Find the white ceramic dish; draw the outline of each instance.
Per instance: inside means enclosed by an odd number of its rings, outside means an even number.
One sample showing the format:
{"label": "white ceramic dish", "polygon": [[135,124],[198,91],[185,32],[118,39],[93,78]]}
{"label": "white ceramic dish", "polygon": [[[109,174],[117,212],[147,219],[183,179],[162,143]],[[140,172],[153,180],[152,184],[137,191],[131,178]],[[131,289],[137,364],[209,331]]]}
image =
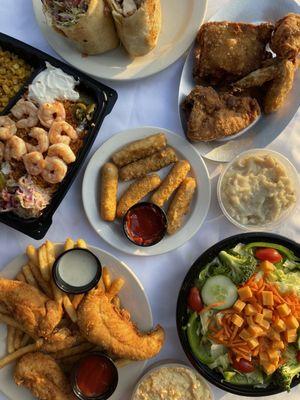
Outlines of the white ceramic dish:
{"label": "white ceramic dish", "polygon": [[[123,305],[130,310],[132,318],[136,323],[139,328],[146,331],[152,329],[153,325],[152,315],[150,305],[145,292],[140,282],[127,265],[110,254],[98,248],[89,246],[89,248],[101,261],[103,265],[107,265],[113,277],[117,277],[122,276],[126,282],[120,293],[120,298]],[[141,361],[137,362],[133,362],[119,369],[119,380],[117,388],[110,400],[119,400],[125,396],[129,396],[136,382],[146,365],[146,361]],[[8,399],[15,400],[31,400],[35,399],[28,390],[22,387],[17,387],[13,380],[13,372],[14,364],[10,364],[0,370],[0,391],[7,396]],[[1,272],[1,276],[12,279],[19,272],[21,268],[27,261],[26,255],[21,255],[9,263]],[[6,355],[6,339],[7,331],[5,325],[0,324],[0,357]],[[64,250],[61,244],[56,244],[56,252]]]}
{"label": "white ceramic dish", "polygon": [[131,59],[122,47],[116,49],[97,56],[82,57],[70,41],[53,30],[47,21],[43,12],[41,0],[32,0],[36,19],[43,34],[49,43],[58,54],[73,66],[86,73],[98,78],[113,80],[132,80],[146,77],[156,73],[164,69],[173,63],[186,52],[194,39],[197,32],[205,16],[206,10],[207,0],[189,0],[174,2],[174,0],[162,0],[162,8],[163,24],[157,47],[146,56]]}
{"label": "white ceramic dish", "polygon": [[[83,203],[86,215],[90,223],[100,237],[112,246],[129,254],[144,256],[158,255],[175,249],[181,246],[193,236],[198,231],[205,219],[210,205],[211,189],[211,185],[207,169],[204,162],[201,157],[191,144],[181,137],[167,130],[154,127],[141,127],[134,129],[129,129],[113,136],[100,147],[92,157],[86,169],[83,181],[82,191]],[[132,141],[143,138],[162,131],[166,136],[168,144],[175,149],[180,157],[189,161],[192,168],[192,174],[196,178],[197,184],[197,189],[190,210],[182,227],[174,234],[170,236],[166,234],[162,241],[151,247],[141,247],[133,244],[126,237],[123,231],[121,221],[116,220],[111,223],[101,220],[99,213],[99,172],[102,165],[109,160],[112,154],[125,145]],[[128,187],[130,183],[119,183],[119,195]],[[158,172],[162,178],[166,175],[171,167],[167,167]]]}
{"label": "white ceramic dish", "polygon": [[140,383],[145,379],[152,373],[162,368],[168,367],[175,368],[182,367],[187,369],[193,372],[198,378],[206,387],[209,390],[210,394],[210,399],[208,400],[214,400],[214,395],[210,386],[204,378],[193,368],[181,362],[163,362],[163,361],[152,367],[150,367],[147,371],[140,379],[136,385],[132,394],[131,400],[134,400],[134,397]]}
{"label": "white ceramic dish", "polygon": [[[298,72],[295,77],[293,88],[283,106],[275,113],[268,115],[263,115],[252,125],[245,130],[243,130],[243,134],[238,133],[233,140],[224,142],[218,141],[192,143],[202,156],[211,160],[221,162],[229,162],[237,155],[242,152],[252,148],[263,148],[272,142],[284,129],[289,123],[299,108],[300,102],[300,73]],[[275,5],[274,0],[257,0],[247,1],[233,0],[225,7],[220,9],[209,21],[222,21],[245,22],[252,23],[264,21],[275,21],[290,12],[300,13],[300,3],[294,0],[279,0]],[[185,98],[195,86],[192,75],[193,63],[193,48],[189,54],[185,63],[182,74],[179,89],[178,106],[183,129],[185,132],[186,126],[185,118],[180,106]]]}
{"label": "white ceramic dish", "polygon": [[[219,177],[217,188],[217,195],[219,204],[221,209],[223,213],[229,221],[240,229],[248,231],[272,231],[278,226],[291,216],[293,212],[296,208],[299,202],[300,194],[300,182],[297,170],[289,160],[281,154],[275,151],[266,149],[254,149],[243,152],[236,157],[228,164]],[[221,189],[223,180],[227,172],[237,160],[242,159],[246,156],[250,155],[270,155],[276,159],[286,168],[287,174],[290,179],[291,180],[296,192],[296,202],[280,216],[280,218],[269,223],[264,225],[244,225],[235,220],[227,211],[222,199]]]}

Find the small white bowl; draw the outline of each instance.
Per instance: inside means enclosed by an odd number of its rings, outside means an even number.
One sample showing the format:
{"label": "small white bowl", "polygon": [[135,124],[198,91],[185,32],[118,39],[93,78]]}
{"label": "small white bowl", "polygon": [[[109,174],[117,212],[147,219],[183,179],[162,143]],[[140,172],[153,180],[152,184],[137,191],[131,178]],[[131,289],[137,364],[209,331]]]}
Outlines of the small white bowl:
{"label": "small white bowl", "polygon": [[[300,183],[298,174],[296,169],[292,163],[284,156],[276,151],[265,149],[252,149],[241,153],[230,162],[223,171],[220,176],[218,181],[217,190],[217,195],[219,204],[221,209],[223,213],[230,222],[239,228],[246,231],[271,231],[289,217],[295,211],[296,207],[299,202],[300,192]],[[291,179],[296,195],[296,202],[292,205],[285,211],[282,214],[278,219],[263,225],[245,225],[235,220],[227,211],[222,199],[221,190],[223,180],[227,172],[237,160],[239,160],[250,155],[270,155],[277,159],[286,168],[288,177]]]}
{"label": "small white bowl", "polygon": [[155,364],[143,375],[137,383],[133,391],[132,395],[131,400],[134,400],[134,397],[140,384],[153,372],[165,367],[178,368],[178,367],[185,368],[194,373],[197,377],[203,384],[208,390],[210,394],[210,400],[214,400],[214,395],[210,386],[204,378],[193,368],[186,364],[182,362],[165,360]]}

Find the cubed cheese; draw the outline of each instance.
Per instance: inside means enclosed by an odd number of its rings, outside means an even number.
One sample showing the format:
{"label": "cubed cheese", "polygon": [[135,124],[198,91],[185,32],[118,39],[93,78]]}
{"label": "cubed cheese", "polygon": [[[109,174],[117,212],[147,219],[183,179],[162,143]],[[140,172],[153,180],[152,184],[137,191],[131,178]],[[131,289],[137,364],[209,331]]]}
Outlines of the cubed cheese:
{"label": "cubed cheese", "polygon": [[264,261],[260,263],[260,267],[266,274],[273,271],[275,267],[272,263],[266,260],[267,261]]}
{"label": "cubed cheese", "polygon": [[243,287],[239,289],[238,288],[238,293],[240,298],[242,301],[248,299],[252,297],[252,292],[250,288],[246,286],[247,287]]}
{"label": "cubed cheese", "polygon": [[255,308],[254,309],[253,305],[249,304],[247,304],[244,310],[246,316],[251,316],[257,314],[257,312]]}
{"label": "cubed cheese", "polygon": [[246,317],[247,324],[250,326],[255,326],[256,325],[254,321],[252,316],[247,316],[249,317]]}
{"label": "cubed cheese", "polygon": [[279,352],[278,350],[273,348],[269,348],[267,351],[269,358],[271,362],[278,361],[279,357]]}
{"label": "cubed cheese", "polygon": [[263,368],[266,374],[269,375],[270,375],[274,373],[276,369],[276,366],[275,365],[270,363],[267,363],[263,365]]}
{"label": "cubed cheese", "polygon": [[264,308],[262,312],[264,319],[269,320],[269,321],[272,320],[273,314],[272,310],[266,309]]}
{"label": "cubed cheese", "polygon": [[253,337],[258,337],[264,334],[264,332],[262,328],[257,325],[253,325],[255,326],[249,326],[248,329],[247,328],[249,334]]}
{"label": "cubed cheese", "polygon": [[284,334],[285,336],[285,338],[288,343],[292,343],[296,342],[297,338],[297,330],[295,329],[288,329],[290,330],[286,330]]}
{"label": "cubed cheese", "polygon": [[239,327],[241,327],[242,326],[244,322],[243,318],[236,314],[233,315],[231,320],[233,324]]}
{"label": "cubed cheese", "polygon": [[252,350],[258,346],[259,344],[258,340],[256,338],[252,338],[247,341],[248,343],[248,347],[249,345],[250,350]]}
{"label": "cubed cheese", "polygon": [[245,341],[246,341],[251,338],[251,334],[245,329],[241,329],[243,330],[239,333],[239,337]]}
{"label": "cubed cheese", "polygon": [[292,315],[290,314],[289,316],[285,318],[285,324],[288,329],[298,329],[299,327],[299,323],[297,319]]}
{"label": "cubed cheese", "polygon": [[264,319],[263,314],[257,314],[256,316],[255,314],[254,320],[256,323],[260,325],[260,324],[263,320]]}
{"label": "cubed cheese", "polygon": [[272,341],[279,341],[281,340],[280,333],[276,332],[272,327],[268,332],[268,336],[271,340],[272,338]]}
{"label": "cubed cheese", "polygon": [[239,313],[245,308],[246,304],[246,303],[238,299],[233,306],[234,311],[239,312]]}
{"label": "cubed cheese", "polygon": [[266,306],[272,307],[274,304],[274,299],[273,292],[271,291],[262,291],[262,295],[263,305]]}
{"label": "cubed cheese", "polygon": [[277,310],[281,318],[288,316],[291,312],[291,311],[288,305],[286,304],[282,304],[280,305],[275,309]]}
{"label": "cubed cheese", "polygon": [[257,313],[262,313],[263,309],[263,307],[258,303],[254,303],[252,304],[255,309]]}
{"label": "cubed cheese", "polygon": [[273,341],[272,343],[272,347],[275,349],[279,350],[283,350],[285,347],[284,342],[281,340],[277,341]]}
{"label": "cubed cheese", "polygon": [[281,319],[277,319],[272,325],[273,328],[278,332],[282,332],[286,330],[286,326],[285,322]]}

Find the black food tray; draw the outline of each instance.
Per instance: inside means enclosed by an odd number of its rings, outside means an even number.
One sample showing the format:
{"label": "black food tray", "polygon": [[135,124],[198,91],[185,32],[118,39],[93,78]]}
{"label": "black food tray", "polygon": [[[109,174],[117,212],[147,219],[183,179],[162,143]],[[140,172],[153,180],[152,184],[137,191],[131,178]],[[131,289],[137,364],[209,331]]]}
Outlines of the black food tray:
{"label": "black food tray", "polygon": [[20,90],[10,101],[0,115],[4,115],[8,113],[11,108],[22,96],[28,88],[28,86],[39,73],[44,70],[46,61],[52,65],[61,69],[68,74],[73,76],[76,80],[80,79],[80,84],[75,88],[80,92],[85,93],[95,101],[96,107],[88,132],[84,138],[83,145],[77,154],[76,161],[69,167],[65,179],[61,182],[50,203],[43,211],[41,217],[28,219],[22,218],[10,212],[6,213],[0,213],[0,222],[5,224],[37,240],[42,239],[46,234],[52,223],[52,218],[55,212],[67,193],[77,175],[95,140],[104,119],[111,111],[117,99],[117,95],[116,91],[102,84],[55,58],[27,44],[0,32],[0,47],[18,55],[34,68],[32,74]]}

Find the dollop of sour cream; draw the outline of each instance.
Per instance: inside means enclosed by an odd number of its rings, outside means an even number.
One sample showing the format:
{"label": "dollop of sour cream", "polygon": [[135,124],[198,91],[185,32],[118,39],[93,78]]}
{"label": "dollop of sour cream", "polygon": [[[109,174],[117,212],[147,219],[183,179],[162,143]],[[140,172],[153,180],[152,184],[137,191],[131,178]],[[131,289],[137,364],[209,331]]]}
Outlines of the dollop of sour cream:
{"label": "dollop of sour cream", "polygon": [[60,69],[53,66],[50,63],[46,62],[46,69],[37,75],[33,81],[29,86],[29,91],[28,95],[29,99],[33,100],[40,104],[47,103],[45,102],[51,103],[57,100],[66,100],[75,101],[79,99],[79,93],[75,90],[75,86],[79,83],[73,76],[67,74]]}

